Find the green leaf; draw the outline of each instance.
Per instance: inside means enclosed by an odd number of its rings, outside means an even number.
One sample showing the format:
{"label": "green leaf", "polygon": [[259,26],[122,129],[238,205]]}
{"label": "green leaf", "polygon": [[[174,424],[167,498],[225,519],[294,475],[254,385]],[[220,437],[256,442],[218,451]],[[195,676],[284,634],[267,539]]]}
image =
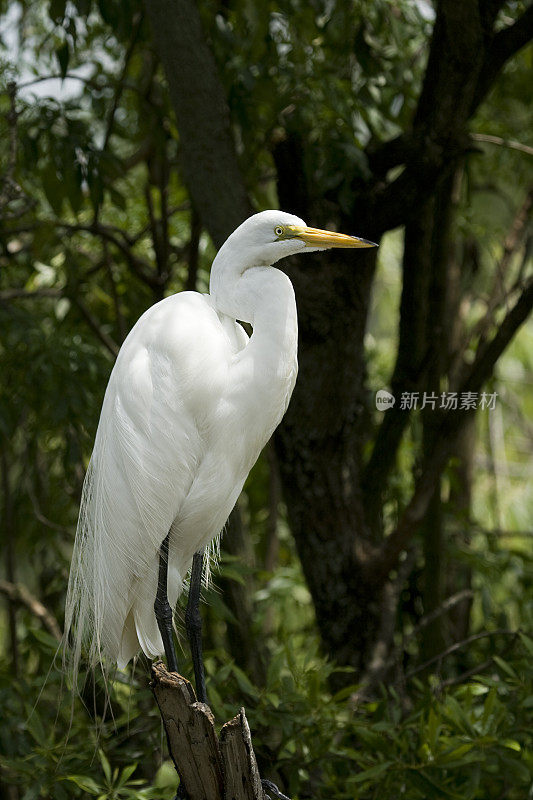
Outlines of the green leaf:
{"label": "green leaf", "polygon": [[425,799],[433,798],[441,800],[443,798],[450,798],[453,800],[464,800],[464,795],[460,795],[453,792],[447,788],[441,783],[437,782],[421,771],[415,770],[410,770],[410,781],[421,790]]}
{"label": "green leaf", "polygon": [[439,720],[432,707],[428,716],[427,730],[428,744],[433,754],[436,748],[438,738],[440,730]]}
{"label": "green leaf", "polygon": [[533,639],[532,639],[524,633],[520,632],[519,637],[531,656],[533,656]]}
{"label": "green leaf", "polygon": [[443,753],[439,754],[438,759],[438,763],[443,763],[445,764],[451,761],[461,761],[462,757],[471,751],[475,746],[475,742],[469,742],[471,743],[466,743],[459,746]]}
{"label": "green leaf", "polygon": [[100,792],[101,788],[90,776],[78,775],[70,775],[66,776],[65,780],[70,781],[83,790],[93,795],[97,796]]}
{"label": "green leaf", "polygon": [[516,673],[512,667],[505,661],[500,657],[495,654],[492,658],[497,665],[505,672],[511,677],[516,679]]}
{"label": "green leaf", "polygon": [[381,775],[388,770],[388,769],[394,762],[391,760],[387,761],[384,761],[353,776],[353,781],[356,783],[360,783],[368,779],[372,779],[377,777]]}
{"label": "green leaf", "polygon": [[248,695],[253,698],[257,698],[258,694],[257,690],[253,685],[247,676],[237,665],[233,664],[232,667],[232,671],[236,678],[239,688]]}
{"label": "green leaf", "polygon": [[112,784],[112,773],[110,764],[104,752],[100,748],[99,755],[100,761],[108,784]]}
{"label": "green leaf", "polygon": [[137,767],[136,763],[123,768],[120,774],[119,786],[122,786],[126,784],[128,780],[135,771]]}
{"label": "green leaf", "polygon": [[486,732],[491,729],[489,723],[494,710],[497,699],[497,691],[495,687],[492,687],[489,692],[485,701],[481,720],[484,732]]}

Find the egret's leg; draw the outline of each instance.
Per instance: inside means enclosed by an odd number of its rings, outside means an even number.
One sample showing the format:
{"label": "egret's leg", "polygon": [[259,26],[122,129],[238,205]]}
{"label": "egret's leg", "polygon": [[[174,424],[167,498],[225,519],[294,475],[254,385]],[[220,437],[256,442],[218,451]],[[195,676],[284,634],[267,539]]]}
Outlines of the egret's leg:
{"label": "egret's leg", "polygon": [[168,601],[168,564],[169,542],[169,534],[167,534],[160,547],[159,560],[159,564],[158,585],[154,608],[159,629],[162,637],[168,668],[170,672],[178,672],[178,666],[173,637],[173,629],[172,625],[173,615],[172,610]]}
{"label": "egret's leg", "polygon": [[191,650],[195,678],[197,698],[200,702],[207,703],[207,698],[203,660],[202,639],[202,622],[199,608],[203,562],[203,550],[194,554],[193,559],[187,607],[185,617],[186,630]]}

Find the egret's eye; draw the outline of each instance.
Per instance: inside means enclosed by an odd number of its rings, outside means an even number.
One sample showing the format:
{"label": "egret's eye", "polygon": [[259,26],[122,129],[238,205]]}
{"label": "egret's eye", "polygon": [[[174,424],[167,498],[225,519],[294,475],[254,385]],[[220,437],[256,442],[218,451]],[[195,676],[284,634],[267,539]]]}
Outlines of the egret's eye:
{"label": "egret's eye", "polygon": [[274,229],[275,235],[279,237],[283,235],[284,231],[283,227],[282,226],[278,226]]}

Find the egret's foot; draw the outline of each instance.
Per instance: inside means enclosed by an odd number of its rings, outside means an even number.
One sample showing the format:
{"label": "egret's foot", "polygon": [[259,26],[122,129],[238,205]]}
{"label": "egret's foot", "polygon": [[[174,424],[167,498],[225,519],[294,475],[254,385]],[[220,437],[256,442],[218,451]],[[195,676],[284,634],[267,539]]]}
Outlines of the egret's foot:
{"label": "egret's foot", "polygon": [[282,793],[275,784],[271,781],[266,779],[262,779],[261,782],[263,790],[265,794],[266,800],[291,800],[288,796]]}

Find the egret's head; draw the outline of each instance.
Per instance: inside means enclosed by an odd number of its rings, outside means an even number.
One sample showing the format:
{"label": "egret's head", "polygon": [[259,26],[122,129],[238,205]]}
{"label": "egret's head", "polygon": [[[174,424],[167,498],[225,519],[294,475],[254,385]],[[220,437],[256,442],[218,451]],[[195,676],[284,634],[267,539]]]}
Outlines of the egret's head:
{"label": "egret's head", "polygon": [[301,218],[281,211],[269,210],[255,214],[243,222],[230,236],[223,248],[232,248],[232,254],[248,266],[272,265],[282,258],[301,252],[309,252],[334,248],[367,248],[377,246],[370,241],[353,236],[308,227]]}

